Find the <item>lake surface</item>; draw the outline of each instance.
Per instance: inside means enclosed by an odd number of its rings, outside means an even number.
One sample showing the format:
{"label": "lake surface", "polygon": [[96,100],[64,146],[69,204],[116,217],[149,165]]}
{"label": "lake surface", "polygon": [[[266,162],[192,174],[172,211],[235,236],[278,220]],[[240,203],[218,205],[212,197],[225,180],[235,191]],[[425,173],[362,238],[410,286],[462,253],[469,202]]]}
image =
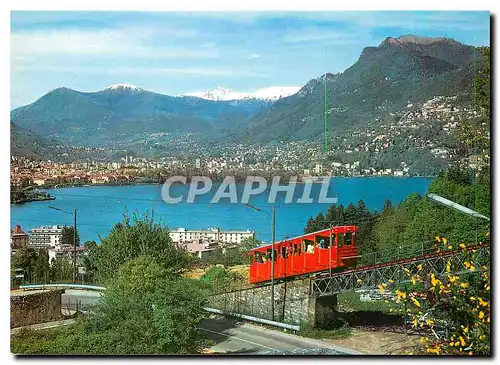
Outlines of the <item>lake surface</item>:
{"label": "lake surface", "polygon": [[[25,232],[38,226],[60,224],[73,225],[72,215],[49,209],[48,204],[71,212],[77,208],[77,223],[82,243],[88,240],[94,240],[100,244],[99,234],[104,238],[114,225],[123,219],[123,214],[127,211],[131,214],[135,211],[141,213],[154,210],[155,218],[164,223],[170,228],[205,229],[209,227],[218,227],[224,230],[254,230],[258,239],[271,241],[271,218],[263,213],[249,208],[241,204],[231,204],[228,199],[222,199],[217,205],[210,202],[217,189],[216,183],[210,193],[200,196],[192,203],[185,203],[188,187],[180,184],[172,187],[171,196],[184,196],[183,202],[176,204],[168,204],[162,200],[161,185],[100,186],[65,188],[47,190],[57,200],[35,202],[11,206],[11,227],[19,223]],[[332,178],[329,184],[327,197],[338,197],[338,203],[346,206],[352,201],[355,205],[361,198],[370,210],[380,210],[387,198],[395,204],[399,203],[412,193],[425,194],[432,179],[424,178],[401,178],[383,177],[359,178]],[[325,213],[331,204],[316,203],[322,184],[313,184],[311,195],[315,202],[311,204],[296,203],[297,198],[301,197],[304,185],[298,183],[291,203],[285,203],[285,193],[278,193],[276,201],[276,240],[301,235],[308,218],[321,212]],[[249,203],[271,213],[272,204],[268,203],[269,188],[263,193],[251,197]],[[237,189],[238,202],[241,201],[242,184],[238,184]]]}

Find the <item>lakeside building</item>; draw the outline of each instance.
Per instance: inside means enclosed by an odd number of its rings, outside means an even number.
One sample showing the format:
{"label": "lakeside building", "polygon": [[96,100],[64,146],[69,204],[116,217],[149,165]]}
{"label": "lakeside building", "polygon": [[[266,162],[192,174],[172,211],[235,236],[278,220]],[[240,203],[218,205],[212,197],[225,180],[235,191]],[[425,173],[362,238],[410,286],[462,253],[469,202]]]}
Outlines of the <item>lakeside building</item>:
{"label": "lakeside building", "polygon": [[11,232],[11,254],[15,254],[16,250],[27,247],[29,241],[29,237],[27,233],[23,231],[20,225],[18,223]]}
{"label": "lakeside building", "polygon": [[[49,259],[49,263],[52,263],[52,260],[56,258],[64,258],[72,261],[74,249],[72,245],[61,245],[60,242],[64,226],[43,226],[32,229],[29,234],[23,231],[20,225],[16,225],[11,232],[11,244],[12,254],[15,254],[17,250],[25,247],[43,249],[48,253]],[[86,247],[80,246],[76,248],[78,257],[87,251]]]}
{"label": "lakeside building", "polygon": [[28,246],[35,248],[54,248],[60,245],[60,240],[62,236],[63,226],[54,225],[52,226],[45,226],[34,228],[30,231],[29,236],[29,242]]}
{"label": "lakeside building", "polygon": [[199,240],[199,241],[186,242],[182,243],[178,243],[178,246],[183,248],[190,253],[195,256],[201,259],[206,258],[212,255],[216,250],[220,248],[223,254],[225,254],[227,250],[237,249],[237,244],[225,245],[221,245],[220,243],[216,243]]}
{"label": "lakeside building", "polygon": [[179,228],[176,230],[170,230],[170,236],[174,243],[181,243],[197,241],[199,243],[203,241],[210,243],[229,244],[239,244],[245,239],[254,237],[254,232],[249,230],[243,231],[222,231],[217,228],[210,228],[206,230],[190,230],[183,228]]}

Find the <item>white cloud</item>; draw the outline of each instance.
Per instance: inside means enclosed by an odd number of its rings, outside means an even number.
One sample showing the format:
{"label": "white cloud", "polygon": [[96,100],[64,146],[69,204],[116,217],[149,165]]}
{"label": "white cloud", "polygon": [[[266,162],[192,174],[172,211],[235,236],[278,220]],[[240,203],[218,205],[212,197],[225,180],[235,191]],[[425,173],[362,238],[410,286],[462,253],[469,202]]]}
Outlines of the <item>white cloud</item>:
{"label": "white cloud", "polygon": [[333,41],[336,43],[343,43],[354,42],[360,40],[352,33],[348,33],[333,31],[327,31],[316,28],[310,28],[306,29],[303,29],[299,31],[293,31],[288,33],[283,36],[282,40],[287,43],[309,42],[314,41]]}
{"label": "white cloud", "polygon": [[156,45],[152,43],[156,40],[170,37],[181,38],[192,38],[198,34],[196,30],[186,29],[155,29],[144,27],[133,27],[129,28],[93,30],[70,29],[62,30],[41,30],[12,32],[11,37],[11,59],[14,63],[23,57],[47,55],[51,56],[58,55],[109,55],[126,56],[130,58],[140,58],[144,57],[153,58],[215,58],[219,55],[213,50],[202,51],[190,49],[183,49]]}
{"label": "white cloud", "polygon": [[28,65],[19,65],[15,67],[16,71],[56,72],[60,73],[64,72],[76,74],[82,73],[99,74],[132,75],[148,75],[155,76],[170,75],[189,76],[212,77],[252,77],[265,78],[269,75],[262,73],[249,71],[244,69],[228,68],[221,69],[219,68],[187,67],[172,67],[174,68],[131,66],[127,67],[117,66],[98,67],[90,66],[78,66],[74,67],[70,66],[44,65],[42,64],[32,64]]}
{"label": "white cloud", "polygon": [[246,70],[240,70],[233,68],[218,69],[208,68],[162,68],[159,72],[166,74],[196,75],[201,76],[212,76],[251,77],[267,77],[268,75],[262,73],[254,72]]}
{"label": "white cloud", "polygon": [[261,55],[259,54],[253,54],[249,57],[254,58],[256,59],[261,57]]}
{"label": "white cloud", "polygon": [[253,94],[254,97],[264,98],[272,96],[278,96],[282,97],[292,95],[296,93],[300,90],[301,86],[271,86],[269,87],[263,88],[256,90]]}

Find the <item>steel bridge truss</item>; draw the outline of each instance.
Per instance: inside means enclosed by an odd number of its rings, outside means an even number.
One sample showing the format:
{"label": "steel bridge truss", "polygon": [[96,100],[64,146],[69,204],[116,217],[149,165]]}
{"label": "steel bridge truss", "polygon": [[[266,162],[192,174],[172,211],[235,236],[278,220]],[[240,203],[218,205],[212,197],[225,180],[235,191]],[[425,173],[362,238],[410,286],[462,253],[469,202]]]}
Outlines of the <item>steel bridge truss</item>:
{"label": "steel bridge truss", "polygon": [[[480,272],[480,267],[484,265],[489,265],[490,259],[490,245],[483,245],[471,246],[461,250],[437,252],[432,254],[373,265],[361,267],[337,273],[331,275],[327,274],[318,278],[311,279],[311,296],[316,297],[328,296],[348,291],[367,290],[376,288],[383,283],[387,284],[387,290],[397,284],[409,282],[409,277],[405,269],[414,274],[429,275],[433,273],[437,276],[443,276],[450,273],[459,274],[467,272],[464,262],[473,260],[476,272]],[[449,266],[449,272],[447,272],[447,266]]]}

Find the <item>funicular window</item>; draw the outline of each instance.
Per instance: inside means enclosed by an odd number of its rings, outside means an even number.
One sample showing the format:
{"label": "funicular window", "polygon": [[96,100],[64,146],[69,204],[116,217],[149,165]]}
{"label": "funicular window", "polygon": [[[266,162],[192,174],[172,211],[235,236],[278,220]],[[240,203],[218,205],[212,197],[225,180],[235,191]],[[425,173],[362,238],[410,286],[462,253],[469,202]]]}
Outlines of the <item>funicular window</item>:
{"label": "funicular window", "polygon": [[[271,249],[267,249],[267,258],[270,262],[272,259],[272,251]],[[278,251],[274,250],[274,261],[276,261],[277,257],[277,252]]]}
{"label": "funicular window", "polygon": [[295,244],[292,244],[293,255],[299,256],[301,253],[301,244],[293,243]]}
{"label": "funicular window", "polygon": [[312,254],[313,252],[314,254],[314,242],[309,240],[305,240],[303,241],[304,247],[304,252]]}
{"label": "funicular window", "polygon": [[281,256],[284,260],[285,259],[288,257],[288,253],[287,248],[288,247],[284,246],[282,247],[281,248]]}
{"label": "funicular window", "polygon": [[353,241],[353,233],[348,232],[348,233],[345,234],[345,245],[352,245]]}
{"label": "funicular window", "polygon": [[255,252],[254,257],[254,262],[259,263],[265,263],[267,261],[266,256],[264,253],[260,252]]}
{"label": "funicular window", "polygon": [[340,233],[337,235],[338,239],[338,247],[340,247],[344,246],[344,234],[342,233]]}
{"label": "funicular window", "polygon": [[330,246],[330,239],[329,237],[317,236],[316,238],[316,242],[319,248],[326,249],[328,249]]}

